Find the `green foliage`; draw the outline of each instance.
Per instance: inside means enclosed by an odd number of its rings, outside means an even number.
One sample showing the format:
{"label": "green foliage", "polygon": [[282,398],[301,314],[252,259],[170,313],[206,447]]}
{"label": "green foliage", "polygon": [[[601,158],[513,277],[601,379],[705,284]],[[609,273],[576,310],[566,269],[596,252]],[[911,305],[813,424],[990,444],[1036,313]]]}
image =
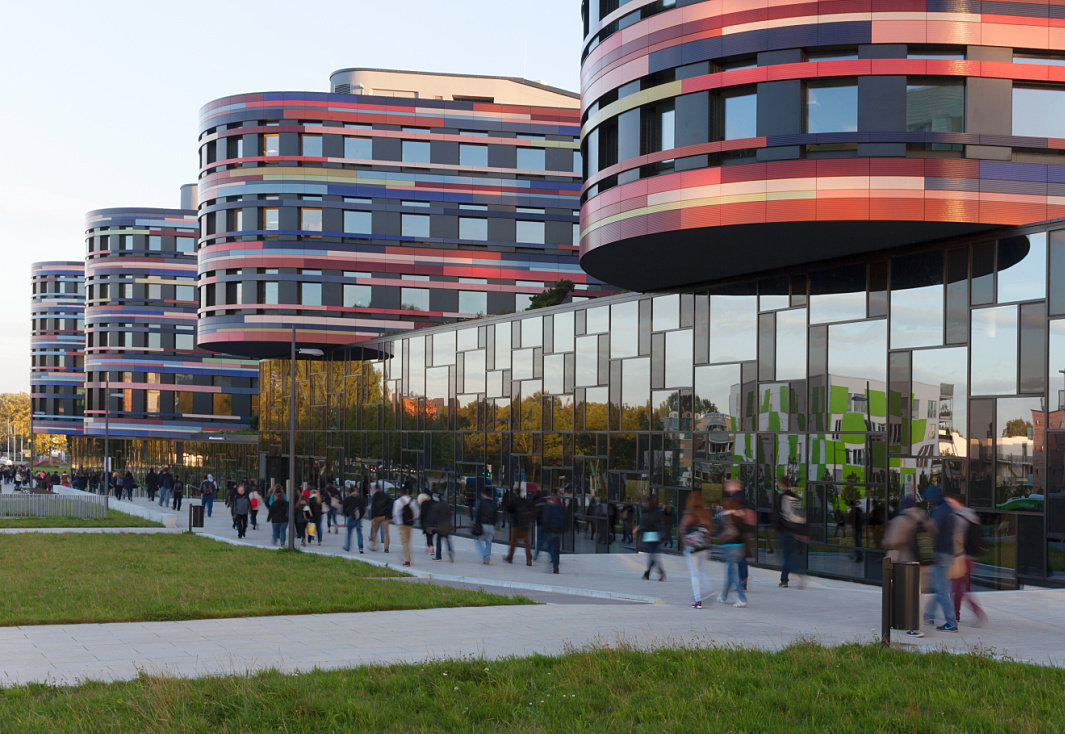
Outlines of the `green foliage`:
{"label": "green foliage", "polygon": [[574,283],[568,279],[564,279],[559,281],[552,287],[545,290],[539,294],[533,296],[527,309],[525,310],[530,310],[563,304],[566,298],[574,289]]}
{"label": "green foliage", "polygon": [[505,597],[484,592],[391,581],[403,573],[350,560],[307,553],[282,553],[267,549],[235,546],[188,534],[24,534],[14,542],[0,543],[0,625],[88,623],[373,611],[527,603],[527,599]]}
{"label": "green foliage", "polygon": [[107,528],[162,527],[159,523],[117,511],[109,508],[107,518],[93,519],[85,519],[70,517],[0,519],[0,528]]}
{"label": "green foliage", "polygon": [[1021,418],[1015,418],[1008,421],[1002,433],[1002,437],[1028,437],[1030,428],[1032,429],[1032,423]]}
{"label": "green foliage", "polygon": [[1058,732],[1065,717],[1065,670],[999,661],[985,655],[936,652],[922,654],[854,644],[831,648],[799,643],[775,652],[741,649],[593,650],[565,656],[487,661],[476,659],[283,674],[277,671],[190,680],[146,675],[124,683],[89,683],[76,687],[32,685],[8,689],[0,699],[0,720],[17,732],[173,731],[218,734],[244,732],[648,732],[794,732],[816,734],[840,732]]}

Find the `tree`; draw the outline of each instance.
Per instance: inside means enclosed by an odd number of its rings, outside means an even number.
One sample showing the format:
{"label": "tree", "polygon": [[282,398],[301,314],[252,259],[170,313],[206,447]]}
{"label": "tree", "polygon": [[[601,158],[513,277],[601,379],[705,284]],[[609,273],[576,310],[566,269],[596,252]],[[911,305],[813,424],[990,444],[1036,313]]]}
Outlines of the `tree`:
{"label": "tree", "polygon": [[1002,433],[1002,437],[1027,437],[1032,426],[1032,423],[1021,418],[1015,418],[1008,421]]}
{"label": "tree", "polygon": [[545,290],[541,293],[533,296],[527,309],[525,310],[530,310],[562,304],[569,295],[574,289],[574,283],[568,279],[564,279],[559,281],[552,287]]}

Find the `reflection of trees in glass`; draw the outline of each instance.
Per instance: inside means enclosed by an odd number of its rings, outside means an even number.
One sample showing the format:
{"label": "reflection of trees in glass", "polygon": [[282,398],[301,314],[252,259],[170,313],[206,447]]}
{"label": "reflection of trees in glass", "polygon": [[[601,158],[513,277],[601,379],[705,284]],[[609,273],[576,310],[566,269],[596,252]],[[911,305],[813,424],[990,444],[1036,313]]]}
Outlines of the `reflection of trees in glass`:
{"label": "reflection of trees in glass", "polygon": [[1027,437],[1033,425],[1030,421],[1026,421],[1021,418],[1015,418],[1008,421],[1002,433],[1002,437]]}

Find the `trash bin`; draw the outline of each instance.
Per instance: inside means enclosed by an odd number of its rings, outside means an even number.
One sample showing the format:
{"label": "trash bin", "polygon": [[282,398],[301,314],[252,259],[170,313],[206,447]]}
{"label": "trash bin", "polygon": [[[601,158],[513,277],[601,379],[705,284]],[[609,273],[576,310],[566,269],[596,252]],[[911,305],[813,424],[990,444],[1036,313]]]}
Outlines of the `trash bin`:
{"label": "trash bin", "polygon": [[204,528],[204,507],[201,505],[195,505],[190,503],[189,507],[190,513],[190,519],[189,528]]}
{"label": "trash bin", "polygon": [[919,605],[921,565],[915,562],[903,563],[896,563],[885,557],[883,564],[882,587],[882,626],[881,641],[884,646],[890,645],[890,629],[913,630],[919,629],[921,624]]}

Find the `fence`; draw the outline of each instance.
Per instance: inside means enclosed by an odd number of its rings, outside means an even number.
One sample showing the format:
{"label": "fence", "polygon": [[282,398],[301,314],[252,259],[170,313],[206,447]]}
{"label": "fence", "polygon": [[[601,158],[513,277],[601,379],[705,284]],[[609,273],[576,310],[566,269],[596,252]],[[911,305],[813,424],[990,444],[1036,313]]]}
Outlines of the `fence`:
{"label": "fence", "polygon": [[105,497],[85,494],[81,496],[43,495],[0,495],[0,518],[40,518],[71,517],[85,519],[101,519],[107,516]]}

